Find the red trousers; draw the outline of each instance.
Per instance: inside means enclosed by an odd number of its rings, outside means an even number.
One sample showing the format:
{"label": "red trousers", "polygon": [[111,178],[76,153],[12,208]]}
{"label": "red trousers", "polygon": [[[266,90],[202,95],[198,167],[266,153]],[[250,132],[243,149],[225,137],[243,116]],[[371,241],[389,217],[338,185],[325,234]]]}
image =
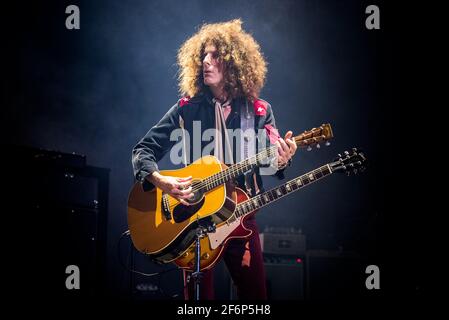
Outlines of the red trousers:
{"label": "red trousers", "polygon": [[[223,258],[237,289],[238,298],[245,300],[267,300],[265,272],[258,230],[255,219],[252,217],[245,222],[245,226],[253,231],[252,235],[248,238],[240,239],[233,239],[229,241],[223,255]],[[214,296],[213,269],[203,271],[200,287],[200,300],[213,300]],[[194,281],[190,276],[190,281],[186,284],[189,273],[184,272],[184,283],[185,287],[184,294],[186,300],[190,300],[194,299]]]}

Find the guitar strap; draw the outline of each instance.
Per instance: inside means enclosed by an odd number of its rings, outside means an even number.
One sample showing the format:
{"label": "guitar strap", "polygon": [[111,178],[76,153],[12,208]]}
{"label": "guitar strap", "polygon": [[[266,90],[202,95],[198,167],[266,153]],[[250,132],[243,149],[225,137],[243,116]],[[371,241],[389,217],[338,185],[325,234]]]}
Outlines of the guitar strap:
{"label": "guitar strap", "polygon": [[[248,100],[245,99],[245,106],[240,107],[240,118],[241,122],[240,127],[242,131],[241,140],[240,147],[241,145],[241,156],[242,160],[252,157],[256,154],[256,140],[254,114],[254,108],[248,107]],[[258,191],[255,184],[255,175],[254,168],[244,173],[244,178],[246,190],[252,197],[257,194]]]}
{"label": "guitar strap", "polygon": [[182,149],[183,156],[182,154],[184,166],[187,167],[188,163],[187,162],[187,152],[188,152],[186,148],[186,143],[184,125],[184,121],[180,114],[179,117],[179,125],[182,130],[181,129],[182,135],[183,151]]}

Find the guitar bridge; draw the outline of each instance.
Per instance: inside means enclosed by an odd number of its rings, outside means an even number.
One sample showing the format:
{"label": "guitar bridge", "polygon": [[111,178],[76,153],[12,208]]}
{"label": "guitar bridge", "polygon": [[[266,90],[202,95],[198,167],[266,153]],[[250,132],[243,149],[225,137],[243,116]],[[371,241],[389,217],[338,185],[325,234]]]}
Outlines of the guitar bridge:
{"label": "guitar bridge", "polygon": [[172,218],[169,207],[169,200],[166,194],[163,194],[162,197],[162,212],[164,216],[167,221],[170,221]]}

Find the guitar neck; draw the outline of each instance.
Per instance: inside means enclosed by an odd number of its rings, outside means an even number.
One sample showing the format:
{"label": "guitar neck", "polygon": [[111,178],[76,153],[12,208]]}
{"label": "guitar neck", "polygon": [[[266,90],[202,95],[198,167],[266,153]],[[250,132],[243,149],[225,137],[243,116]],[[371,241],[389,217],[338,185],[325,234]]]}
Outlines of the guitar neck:
{"label": "guitar neck", "polygon": [[[229,167],[226,169],[207,178],[202,181],[202,189],[206,192],[235,178],[254,168],[264,165],[268,165],[267,160],[277,155],[277,147],[275,144],[253,156]],[[325,141],[333,136],[331,128],[329,124],[322,126],[320,130],[314,129],[307,131],[293,138],[297,146],[301,148],[309,146],[313,144],[317,144],[322,141]]]}
{"label": "guitar neck", "polygon": [[276,154],[277,146],[272,146],[268,148],[263,150],[254,156],[251,157],[231,166],[226,169],[211,176],[203,180],[204,190],[207,191],[211,190],[218,186],[223,184],[230,180],[234,179],[248,171],[256,167],[263,165],[267,159],[272,157]]}
{"label": "guitar neck", "polygon": [[275,188],[269,190],[252,198],[238,204],[235,213],[236,218],[242,217],[271,203],[278,200],[283,197],[325,177],[332,174],[333,172],[329,164],[323,166],[307,173],[301,176],[291,180]]}

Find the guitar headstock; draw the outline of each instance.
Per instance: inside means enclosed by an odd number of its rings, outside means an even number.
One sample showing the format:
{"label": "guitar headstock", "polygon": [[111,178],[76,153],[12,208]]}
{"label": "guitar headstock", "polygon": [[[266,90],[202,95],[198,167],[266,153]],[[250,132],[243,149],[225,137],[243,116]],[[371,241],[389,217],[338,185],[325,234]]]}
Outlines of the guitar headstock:
{"label": "guitar headstock", "polygon": [[308,152],[311,150],[311,146],[316,145],[317,148],[320,148],[320,143],[324,142],[326,146],[330,145],[329,140],[333,138],[333,134],[332,129],[330,124],[323,124],[317,128],[313,128],[310,130],[306,131],[299,135],[294,137],[294,139],[298,147],[307,147]]}
{"label": "guitar headstock", "polygon": [[333,172],[346,172],[348,175],[352,173],[356,174],[360,171],[364,171],[367,159],[363,153],[355,148],[353,148],[350,152],[346,151],[342,154],[338,154],[338,156],[333,162],[329,164]]}

